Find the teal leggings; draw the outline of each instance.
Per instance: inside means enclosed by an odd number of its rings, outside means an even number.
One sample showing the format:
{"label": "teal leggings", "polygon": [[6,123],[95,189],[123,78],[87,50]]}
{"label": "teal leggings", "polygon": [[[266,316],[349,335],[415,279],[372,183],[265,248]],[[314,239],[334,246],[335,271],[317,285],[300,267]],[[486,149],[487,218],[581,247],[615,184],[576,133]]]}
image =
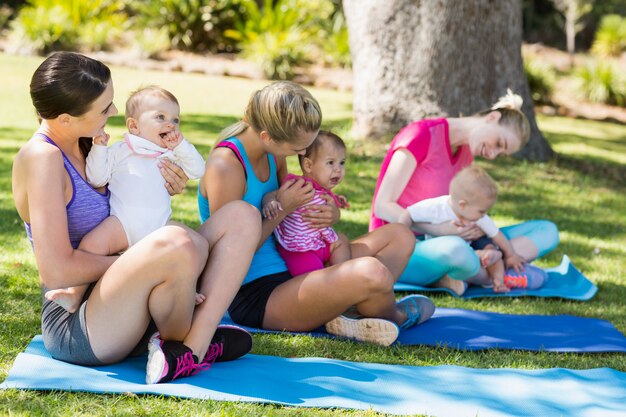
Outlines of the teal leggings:
{"label": "teal leggings", "polygon": [[[432,283],[446,275],[458,280],[465,280],[477,274],[480,267],[480,262],[474,251],[467,242],[457,236],[442,236],[430,239],[417,241],[414,251],[404,272],[399,278],[399,282],[424,286]],[[504,227],[500,229],[508,239],[523,236],[528,238],[537,246],[540,257],[553,250],[559,243],[558,229],[554,223],[544,220],[533,220],[518,224]]]}

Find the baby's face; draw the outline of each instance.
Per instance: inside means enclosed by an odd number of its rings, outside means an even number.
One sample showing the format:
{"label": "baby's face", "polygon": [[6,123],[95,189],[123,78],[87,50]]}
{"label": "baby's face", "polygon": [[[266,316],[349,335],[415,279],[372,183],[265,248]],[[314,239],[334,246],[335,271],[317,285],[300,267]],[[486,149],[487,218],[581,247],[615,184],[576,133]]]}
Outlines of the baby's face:
{"label": "baby's face", "polygon": [[311,158],[311,172],[306,175],[313,179],[321,186],[329,190],[338,185],[342,180],[345,174],[345,166],[346,154],[345,149],[326,140]]}
{"label": "baby's face", "polygon": [[174,102],[168,99],[157,96],[147,96],[142,101],[137,120],[137,133],[131,132],[136,135],[148,140],[162,147],[166,147],[162,139],[166,135],[171,132],[179,131],[180,113],[179,106]]}

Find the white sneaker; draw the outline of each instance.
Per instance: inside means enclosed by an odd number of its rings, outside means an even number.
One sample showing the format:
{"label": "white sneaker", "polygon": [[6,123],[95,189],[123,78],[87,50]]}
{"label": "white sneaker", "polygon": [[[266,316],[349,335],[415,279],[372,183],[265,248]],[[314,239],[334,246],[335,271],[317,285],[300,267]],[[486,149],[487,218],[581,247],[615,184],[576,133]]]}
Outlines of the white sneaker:
{"label": "white sneaker", "polygon": [[354,339],[358,341],[371,343],[384,346],[388,346],[395,342],[399,334],[399,327],[394,323],[388,320],[377,318],[350,318],[342,315],[325,324],[326,331],[330,334]]}

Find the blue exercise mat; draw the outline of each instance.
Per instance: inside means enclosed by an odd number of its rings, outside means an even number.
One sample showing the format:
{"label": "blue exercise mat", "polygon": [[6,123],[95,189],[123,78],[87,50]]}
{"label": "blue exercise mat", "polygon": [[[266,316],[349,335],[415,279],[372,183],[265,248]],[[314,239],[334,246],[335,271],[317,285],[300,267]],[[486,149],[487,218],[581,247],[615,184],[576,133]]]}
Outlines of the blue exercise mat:
{"label": "blue exercise mat", "polygon": [[51,359],[38,335],[23,353],[19,354],[6,380],[0,385],[2,389],[59,390],[104,393],[121,393],[152,394],[188,398],[280,404],[289,406],[370,410],[395,414],[424,414],[440,417],[545,417],[556,416],[579,417],[623,417],[626,413],[626,374],[609,368],[601,368],[577,371],[562,369],[525,370],[507,369],[477,369],[454,366],[440,366],[424,367],[359,363],[321,358],[293,359],[249,354],[236,361],[214,364],[212,368],[197,375],[166,384],[145,385],[146,356],[136,357],[114,365],[90,368],[73,365]]}
{"label": "blue exercise mat", "polygon": [[[518,315],[445,308],[437,308],[432,318],[421,325],[402,331],[396,343],[403,345],[418,345],[441,346],[465,350],[503,349],[537,351],[592,353],[605,352],[626,352],[626,337],[608,321],[604,320],[564,315],[549,316],[541,315]],[[325,332],[324,327],[305,334],[317,337],[335,337]],[[284,333],[241,326],[252,333]],[[221,320],[223,324],[235,324],[228,316]]]}
{"label": "blue exercise mat", "polygon": [[488,297],[517,297],[524,296],[547,297],[553,297],[583,301],[591,299],[596,293],[598,288],[578,270],[574,266],[568,257],[564,256],[561,263],[558,267],[547,269],[548,275],[548,280],[542,287],[534,290],[514,289],[507,293],[494,293],[491,288],[484,288],[480,286],[470,286],[462,296],[459,296],[451,290],[444,288],[423,287],[423,286],[404,283],[396,283],[394,287],[395,291],[422,292],[445,292],[457,297],[469,299],[473,298]]}

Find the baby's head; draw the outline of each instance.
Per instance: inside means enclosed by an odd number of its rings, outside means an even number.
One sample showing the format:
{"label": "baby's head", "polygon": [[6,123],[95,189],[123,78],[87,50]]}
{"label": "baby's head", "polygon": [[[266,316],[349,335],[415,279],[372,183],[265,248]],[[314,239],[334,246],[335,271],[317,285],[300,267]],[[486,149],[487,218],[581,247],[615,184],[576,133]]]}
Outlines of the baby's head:
{"label": "baby's head", "polygon": [[320,130],[317,136],[310,146],[306,150],[304,155],[298,155],[303,175],[314,180],[321,186],[329,190],[333,188],[341,182],[345,173],[346,147],[342,139],[335,134],[329,131]]}
{"label": "baby's head", "polygon": [[162,139],[169,133],[175,131],[179,131],[180,113],[179,103],[174,95],[165,89],[155,86],[148,86],[140,89],[132,93],[126,103],[126,125],[129,132],[134,135],[139,136],[162,147],[166,147]]}
{"label": "baby's head", "polygon": [[497,199],[498,191],[497,187],[494,181],[484,170],[477,166],[472,165],[465,168],[455,175],[451,182],[449,191],[453,210],[460,220],[476,221],[486,214],[490,208],[494,205]]}

